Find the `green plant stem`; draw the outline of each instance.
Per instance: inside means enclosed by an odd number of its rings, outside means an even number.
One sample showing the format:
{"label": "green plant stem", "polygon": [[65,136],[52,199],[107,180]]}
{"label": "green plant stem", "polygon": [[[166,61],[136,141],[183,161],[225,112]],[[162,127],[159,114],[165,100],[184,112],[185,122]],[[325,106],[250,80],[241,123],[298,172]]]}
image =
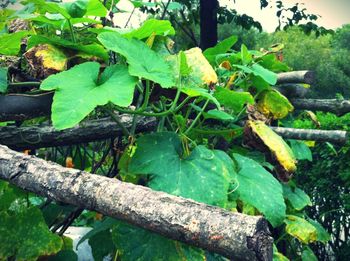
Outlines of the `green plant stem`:
{"label": "green plant stem", "polygon": [[120,120],[110,109],[103,107],[101,107],[104,111],[110,115],[113,120],[117,123],[122,130],[123,134],[127,137],[131,136],[130,135],[130,133]]}
{"label": "green plant stem", "polygon": [[187,135],[196,124],[199,120],[204,111],[209,103],[209,99],[207,99],[207,100],[203,106],[201,110],[197,115],[195,119],[193,121],[190,126],[185,132],[184,134]]}
{"label": "green plant stem", "polygon": [[147,79],[146,84],[145,93],[143,97],[144,97],[144,101],[140,108],[139,107],[139,111],[144,111],[147,107],[148,105],[151,92],[150,87],[150,81],[148,80]]}
{"label": "green plant stem", "polygon": [[144,116],[157,117],[161,117],[166,116],[180,109],[180,106],[176,107],[176,105],[180,96],[181,91],[179,87],[178,89],[175,98],[171,106],[168,110],[158,113],[154,113],[146,112],[139,110],[131,111],[133,110],[128,110],[118,107],[115,108],[120,112],[128,114],[135,114]]}
{"label": "green plant stem", "polygon": [[76,39],[73,26],[70,19],[67,19],[69,27],[70,32],[72,39],[73,42],[76,43]]}
{"label": "green plant stem", "polygon": [[42,82],[17,82],[15,83],[10,83],[9,82],[8,87],[39,87],[41,83]]}

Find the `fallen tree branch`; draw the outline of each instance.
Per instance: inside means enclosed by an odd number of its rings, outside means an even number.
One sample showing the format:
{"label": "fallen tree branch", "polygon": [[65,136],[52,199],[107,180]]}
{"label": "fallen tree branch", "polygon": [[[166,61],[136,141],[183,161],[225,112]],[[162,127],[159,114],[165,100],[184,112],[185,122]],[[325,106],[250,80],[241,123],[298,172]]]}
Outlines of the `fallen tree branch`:
{"label": "fallen tree branch", "polygon": [[292,71],[290,72],[278,73],[277,84],[292,83],[303,83],[310,84],[314,81],[315,75],[313,71],[309,71],[305,70],[306,71]]}
{"label": "fallen tree branch", "polygon": [[[31,149],[79,144],[111,138],[122,135],[122,131],[116,123],[108,118],[94,120],[83,122],[73,128],[59,131],[50,126],[43,126],[39,125],[26,127],[20,127],[12,126],[0,127],[0,143],[16,150]],[[333,131],[306,129],[280,128],[272,127],[278,134],[284,138],[290,139],[307,140],[313,140],[321,142],[326,141],[334,143],[343,144],[347,142],[347,133],[344,131]],[[137,127],[137,132],[152,131],[156,125],[155,118],[139,117]],[[131,127],[132,116],[128,115],[121,115],[121,122],[127,127]]]}
{"label": "fallen tree branch", "polygon": [[290,99],[291,102],[296,109],[302,109],[314,111],[332,112],[338,116],[341,116],[345,114],[350,112],[350,101],[346,100],[330,99]]}
{"label": "fallen tree branch", "polygon": [[152,190],[148,188],[97,175],[91,174],[78,170],[66,168],[54,163],[13,151],[4,146],[0,146],[0,177],[21,188],[51,199],[96,211],[105,215],[122,220],[179,241],[217,253],[231,259],[240,260],[272,260],[272,244],[273,240],[269,235],[266,221],[260,216],[250,216],[238,213],[229,212],[218,207],[210,206],[187,199]]}
{"label": "fallen tree branch", "polygon": [[320,142],[329,142],[339,144],[344,144],[346,143],[348,139],[348,135],[346,131],[334,130],[327,130],[305,129],[283,128],[281,127],[270,127],[271,129],[284,138],[288,139],[305,140],[310,140]]}
{"label": "fallen tree branch", "polygon": [[[78,144],[106,139],[116,137],[122,135],[122,131],[117,123],[108,118],[93,120],[81,123],[75,127],[60,131],[51,126],[43,126],[39,125],[27,127],[22,127],[10,126],[0,127],[0,143],[16,150],[27,149],[35,149],[45,147],[51,147]],[[156,123],[155,119],[151,117],[138,117],[137,132],[150,131],[155,127]],[[125,127],[130,127],[132,123],[132,116],[128,115],[120,115],[120,120]]]}
{"label": "fallen tree branch", "polygon": [[293,83],[289,83],[287,84],[283,84],[272,87],[281,93],[289,99],[294,98],[304,98],[308,92],[309,92],[310,88],[306,88],[301,84]]}
{"label": "fallen tree branch", "polygon": [[0,96],[0,121],[18,121],[30,119],[42,116],[46,116],[50,114],[53,95],[53,92],[39,95],[29,95],[17,94],[2,96]]}

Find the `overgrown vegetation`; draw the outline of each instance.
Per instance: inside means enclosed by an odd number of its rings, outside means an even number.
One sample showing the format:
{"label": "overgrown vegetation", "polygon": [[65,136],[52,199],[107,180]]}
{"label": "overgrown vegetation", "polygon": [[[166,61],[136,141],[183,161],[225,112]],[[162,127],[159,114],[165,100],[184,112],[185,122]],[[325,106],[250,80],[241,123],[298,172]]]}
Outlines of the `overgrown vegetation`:
{"label": "overgrown vegetation", "polygon": [[[348,256],[349,177],[348,145],[340,148],[327,144],[317,144],[311,151],[303,141],[289,141],[289,145],[267,127],[272,122],[277,125],[281,122],[299,127],[311,127],[309,121],[299,119],[291,122],[293,107],[286,97],[272,88],[277,82],[277,73],[295,69],[312,69],[318,72],[315,94],[325,98],[338,92],[347,97],[350,84],[349,63],[342,57],[349,54],[349,27],[345,26],[334,34],[321,36],[307,35],[295,28],[275,33],[271,36],[260,35],[251,28],[249,40],[248,46],[260,46],[255,50],[239,43],[235,33],[229,35],[215,46],[204,51],[197,48],[175,51],[172,47],[171,40],[177,32],[168,20],[148,19],[137,29],[127,30],[112,27],[107,11],[113,9],[110,1],[84,0],[63,4],[41,0],[27,0],[23,11],[2,10],[0,49],[1,57],[20,56],[21,70],[25,71],[32,83],[12,78],[17,73],[7,69],[5,60],[1,61],[0,80],[0,92],[33,95],[54,92],[54,96],[50,120],[55,128],[61,130],[73,127],[84,121],[108,116],[118,123],[123,131],[123,136],[110,141],[41,150],[29,152],[64,165],[123,180],[226,209],[251,215],[263,215],[269,222],[274,239],[274,260],[316,260],[315,252],[321,260],[328,256],[327,241],[338,259]],[[93,230],[81,240],[89,240],[95,260],[100,260],[109,255],[121,260],[224,260],[221,256],[168,239],[161,236],[113,219],[21,191],[8,183],[0,181],[0,259],[35,260],[40,257],[49,256],[49,260],[76,260],[70,240],[63,236],[64,231],[70,224],[93,226]],[[321,126],[327,129],[348,129],[347,115],[340,119],[334,116],[317,114]],[[157,126],[153,133],[136,133],[136,123],[142,117],[156,117]],[[118,120],[121,114],[133,115],[132,127],[128,128]],[[14,31],[9,30],[18,18],[26,20],[25,27]],[[16,123],[30,126],[47,118]],[[149,8],[148,4],[135,1],[135,8]],[[277,59],[283,49],[284,63]],[[281,43],[275,49],[267,47],[274,43]],[[295,178],[291,177],[296,170],[296,159],[299,163]]]}

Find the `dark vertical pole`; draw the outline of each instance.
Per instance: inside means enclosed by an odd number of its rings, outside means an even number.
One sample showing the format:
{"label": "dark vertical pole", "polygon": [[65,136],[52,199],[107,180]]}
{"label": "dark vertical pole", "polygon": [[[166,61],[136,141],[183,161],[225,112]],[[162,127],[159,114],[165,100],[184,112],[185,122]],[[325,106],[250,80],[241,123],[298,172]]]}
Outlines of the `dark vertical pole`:
{"label": "dark vertical pole", "polygon": [[216,0],[200,0],[200,47],[204,50],[217,44],[217,19],[218,1]]}

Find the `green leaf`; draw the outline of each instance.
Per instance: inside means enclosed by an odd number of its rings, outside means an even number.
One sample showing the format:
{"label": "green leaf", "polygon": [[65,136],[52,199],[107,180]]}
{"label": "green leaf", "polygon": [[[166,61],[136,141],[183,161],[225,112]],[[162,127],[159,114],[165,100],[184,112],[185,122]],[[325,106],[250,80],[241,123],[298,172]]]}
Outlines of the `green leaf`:
{"label": "green leaf", "polygon": [[317,231],[315,227],[306,220],[303,218],[297,216],[291,215],[287,215],[287,217],[284,221],[286,225],[286,232],[292,236],[298,239],[303,243],[306,244],[314,242],[317,240]]}
{"label": "green leaf", "polygon": [[107,61],[109,56],[108,55],[107,51],[99,44],[95,43],[91,44],[84,44],[74,43],[64,39],[56,37],[50,37],[50,38],[38,35],[32,35],[28,40],[28,49],[32,47],[40,44],[44,44],[46,43],[59,46],[78,51],[95,56],[102,58],[103,60]]}
{"label": "green leaf", "polygon": [[279,252],[278,251],[278,250],[275,244],[273,244],[273,261],[289,261],[289,259]]}
{"label": "green leaf", "polygon": [[216,63],[215,62],[216,55],[222,54],[225,53],[230,50],[231,47],[237,42],[238,38],[237,36],[232,36],[218,43],[216,46],[206,49],[203,53],[207,60],[212,64]]}
{"label": "green leaf", "polygon": [[253,59],[251,54],[250,54],[248,49],[247,48],[243,43],[241,46],[241,58],[243,65],[248,65],[251,61],[252,63],[252,59]]}
{"label": "green leaf", "polygon": [[302,261],[318,261],[318,259],[313,252],[310,247],[306,246],[302,252]]}
{"label": "green leaf", "polygon": [[84,16],[87,10],[87,6],[88,0],[75,0],[77,1],[63,3],[63,5],[68,13],[72,18],[80,18]]}
{"label": "green leaf", "polygon": [[46,12],[52,14],[61,14],[64,18],[68,19],[72,18],[71,17],[67,11],[64,7],[64,6],[57,3],[51,2],[47,2],[44,0],[29,0],[26,2],[33,3],[37,6],[38,10],[39,8],[40,13],[45,14]]}
{"label": "green leaf", "polygon": [[239,195],[241,199],[251,205],[252,205],[265,215],[266,219],[275,227],[281,224],[285,217],[286,208],[283,197],[282,186],[273,176],[260,165],[252,159],[242,156],[239,154],[233,154],[234,160],[236,161],[238,173],[237,176],[237,182],[238,182],[236,191]]}
{"label": "green leaf", "polygon": [[219,108],[220,106],[220,104],[214,96],[210,93],[209,93],[207,89],[196,87],[183,87],[182,86],[181,91],[190,97],[203,97],[210,100],[211,101]]}
{"label": "green leaf", "polygon": [[229,90],[225,88],[221,87],[217,87],[215,91],[214,96],[218,101],[221,105],[222,105],[227,109],[231,109],[236,113],[240,112],[245,104],[252,104],[254,103],[254,99],[252,95],[248,92],[240,92]]}
{"label": "green leaf", "polygon": [[86,117],[96,106],[103,105],[111,102],[119,106],[125,107],[131,104],[133,98],[134,90],[137,78],[133,77],[128,74],[127,67],[120,65],[116,65],[107,67],[101,76],[100,82],[98,80],[100,65],[96,62],[88,62],[73,67],[69,70],[50,76],[42,82],[40,88],[43,90],[55,90],[52,107],[52,117],[53,125],[58,129],[63,129],[73,127]]}
{"label": "green leaf", "polygon": [[265,90],[259,94],[258,99],[257,107],[260,112],[267,116],[272,117],[275,119],[281,119],[285,117],[291,112],[295,109],[294,108],[287,98],[277,91],[275,90]]}
{"label": "green leaf", "polygon": [[317,240],[318,241],[322,242],[322,243],[326,244],[331,238],[330,234],[326,231],[320,223],[315,220],[308,218],[308,222],[310,223],[316,228]]}
{"label": "green leaf", "polygon": [[256,63],[257,64],[253,64],[251,68],[252,68],[253,72],[254,75],[259,76],[262,78],[267,82],[272,85],[275,85],[277,82],[277,74],[267,69]]}
{"label": "green leaf", "polygon": [[228,197],[227,193],[230,183],[235,178],[235,174],[232,161],[227,154],[222,151],[216,150],[210,150],[202,146],[197,146],[188,157],[184,157],[180,139],[175,133],[165,132],[161,133],[151,134],[143,136],[137,140],[137,148],[135,153],[131,160],[129,167],[130,172],[138,174],[146,174],[150,175],[150,180],[148,186],[155,190],[166,192],[173,195],[180,196],[208,204],[224,207],[226,205]]}
{"label": "green leaf", "polygon": [[124,36],[128,38],[136,38],[140,40],[147,38],[153,34],[156,35],[166,36],[169,35],[175,35],[175,31],[170,22],[170,21],[166,20],[148,19],[143,23],[141,27],[123,35]]}
{"label": "green leaf", "polygon": [[277,74],[271,71],[266,69],[260,65],[256,63],[257,64],[254,64],[250,67],[244,65],[232,64],[230,65],[232,66],[240,69],[246,73],[250,74],[254,74],[255,76],[259,76],[264,80],[271,85],[275,85],[277,81]]}
{"label": "green leaf", "polygon": [[[104,17],[106,16],[108,11],[106,7],[102,4],[102,2],[98,0],[89,0],[87,5],[87,9],[85,15],[85,16],[89,16]],[[115,4],[118,4],[116,3],[120,1],[115,1]]]}
{"label": "green leaf", "polygon": [[88,241],[90,246],[91,246],[93,256],[95,261],[103,261],[105,256],[114,256],[116,249],[114,243],[113,245],[112,236],[110,230],[103,230],[90,237]]}
{"label": "green leaf", "polygon": [[291,144],[291,148],[297,160],[307,160],[311,162],[312,162],[312,153],[310,149],[303,141],[293,140],[289,140],[290,144]]}
{"label": "green leaf", "polygon": [[284,72],[290,70],[290,68],[285,64],[277,59],[275,54],[271,53],[273,54],[264,55],[264,56],[260,58],[259,64],[265,68],[274,72]]}
{"label": "green leaf", "polygon": [[192,71],[187,62],[187,59],[185,53],[182,51],[180,51],[177,58],[179,61],[179,67],[180,75],[183,76],[189,76],[191,72]]}
{"label": "green leaf", "polygon": [[48,261],[78,261],[78,257],[76,253],[72,250],[62,250],[59,252],[54,256],[49,257]]}
{"label": "green leaf", "polygon": [[103,231],[111,229],[114,225],[118,223],[118,221],[112,218],[108,217],[102,221],[95,224],[93,229],[91,230],[81,238],[77,244],[77,247],[86,240]]}
{"label": "green leaf", "polygon": [[23,38],[31,34],[31,32],[27,31],[21,31],[9,34],[4,34],[0,35],[0,54],[7,55],[18,55],[18,54],[20,50],[21,42]]}
{"label": "green leaf", "polygon": [[161,56],[152,50],[143,42],[139,40],[135,39],[128,39],[115,32],[104,32],[98,35],[98,40],[108,49],[118,53],[122,55],[126,58],[129,65],[129,73],[134,76],[142,77],[153,81],[160,84],[164,88],[173,87],[175,83],[171,68]]}
{"label": "green leaf", "polygon": [[228,120],[234,120],[234,117],[233,117],[229,114],[221,110],[214,109],[216,110],[209,110],[209,111],[204,113],[203,116],[207,119],[216,119],[225,121]]}
{"label": "green leaf", "polygon": [[39,209],[34,207],[26,209],[14,213],[3,211],[0,212],[0,242],[1,240],[0,249],[0,260],[5,260],[10,257],[15,256],[17,260],[36,260],[40,256],[56,254],[62,247],[62,239],[58,236],[50,232],[45,222]]}
{"label": "green leaf", "polygon": [[7,90],[8,85],[7,78],[8,69],[6,68],[0,67],[0,93],[5,93]]}
{"label": "green leaf", "polygon": [[287,184],[283,184],[283,193],[285,198],[290,202],[294,209],[299,211],[306,207],[307,206],[311,206],[312,204],[310,199],[308,195],[302,190],[296,187],[294,188],[292,188],[288,185]]}
{"label": "green leaf", "polygon": [[132,261],[136,260],[140,261],[157,260],[177,261],[182,260],[205,260],[204,255],[204,251],[199,249],[194,248],[173,240],[171,240],[159,235],[140,228],[135,227],[123,222],[120,222],[112,231],[112,237],[113,241],[120,253],[123,261]]}

